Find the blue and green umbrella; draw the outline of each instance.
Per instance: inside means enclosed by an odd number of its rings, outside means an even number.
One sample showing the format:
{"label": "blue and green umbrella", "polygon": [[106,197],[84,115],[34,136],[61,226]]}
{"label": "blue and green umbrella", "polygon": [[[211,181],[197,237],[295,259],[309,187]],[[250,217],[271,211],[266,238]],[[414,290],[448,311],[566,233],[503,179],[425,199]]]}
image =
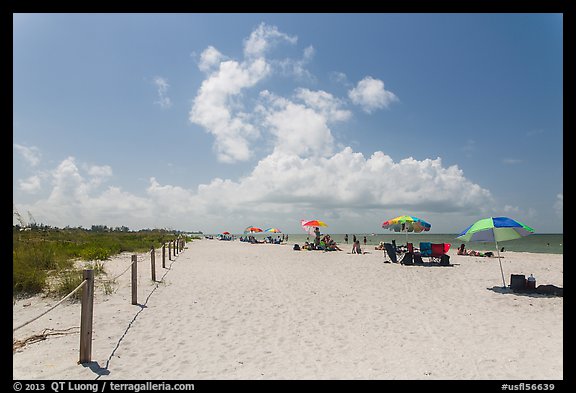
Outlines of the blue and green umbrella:
{"label": "blue and green umbrella", "polygon": [[504,287],[506,287],[499,251],[498,242],[516,239],[530,235],[534,233],[534,229],[516,220],[506,217],[491,217],[478,220],[459,234],[457,238],[464,241],[479,242],[494,242],[496,246],[502,277]]}

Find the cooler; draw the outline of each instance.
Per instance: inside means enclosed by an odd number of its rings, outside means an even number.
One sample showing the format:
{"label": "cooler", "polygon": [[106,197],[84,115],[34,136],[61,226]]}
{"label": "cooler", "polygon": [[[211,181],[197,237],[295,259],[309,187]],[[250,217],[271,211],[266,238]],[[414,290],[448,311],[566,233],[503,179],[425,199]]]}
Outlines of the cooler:
{"label": "cooler", "polygon": [[510,283],[510,287],[512,290],[519,289],[523,290],[527,287],[525,275],[512,274],[511,276]]}

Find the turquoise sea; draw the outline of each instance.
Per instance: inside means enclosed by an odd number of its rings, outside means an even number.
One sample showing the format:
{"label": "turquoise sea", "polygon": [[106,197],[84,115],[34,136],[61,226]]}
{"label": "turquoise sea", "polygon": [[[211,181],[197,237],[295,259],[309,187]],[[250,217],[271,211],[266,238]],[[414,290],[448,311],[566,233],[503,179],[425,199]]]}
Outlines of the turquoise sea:
{"label": "turquoise sea", "polygon": [[[350,250],[346,249],[346,244],[344,240],[345,234],[334,234],[327,232],[340,245],[343,250],[350,252],[352,245],[352,236],[356,235],[362,246],[364,235],[366,239],[367,246],[373,246],[378,245],[381,241],[389,243],[395,240],[397,245],[406,244],[406,239],[417,246],[420,242],[443,243],[451,243],[451,248],[458,248],[463,242],[467,249],[495,251],[495,243],[470,242],[466,242],[456,239],[457,234],[408,233],[408,235],[399,233],[382,234],[360,233],[355,234],[349,233],[349,238],[348,242]],[[498,243],[499,247],[509,251],[539,253],[563,254],[563,234],[535,234],[522,238]],[[313,236],[301,233],[296,234],[289,234],[288,244],[297,243],[301,245],[308,239],[313,241]],[[260,240],[269,235],[275,238],[283,234],[265,233],[258,233],[254,236]],[[244,235],[235,235],[239,237]]]}

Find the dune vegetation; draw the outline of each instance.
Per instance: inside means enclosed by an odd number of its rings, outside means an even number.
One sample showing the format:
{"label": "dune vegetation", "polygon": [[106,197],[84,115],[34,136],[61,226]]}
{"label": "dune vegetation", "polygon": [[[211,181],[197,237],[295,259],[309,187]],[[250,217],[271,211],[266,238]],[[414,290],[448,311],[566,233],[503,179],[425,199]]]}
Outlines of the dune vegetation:
{"label": "dune vegetation", "polygon": [[[183,234],[179,232],[160,229],[138,231],[134,232],[125,227],[121,227],[113,229],[105,226],[94,226],[90,229],[78,228],[55,228],[38,225],[24,228],[16,225],[13,229],[13,297],[24,297],[42,293],[54,296],[62,296],[67,294],[80,284],[82,280],[82,270],[77,262],[83,262],[82,266],[88,266],[96,270],[96,274],[104,274],[101,262],[115,255],[125,252],[139,253],[149,251],[152,247],[157,248]],[[187,241],[192,239],[187,237]]]}

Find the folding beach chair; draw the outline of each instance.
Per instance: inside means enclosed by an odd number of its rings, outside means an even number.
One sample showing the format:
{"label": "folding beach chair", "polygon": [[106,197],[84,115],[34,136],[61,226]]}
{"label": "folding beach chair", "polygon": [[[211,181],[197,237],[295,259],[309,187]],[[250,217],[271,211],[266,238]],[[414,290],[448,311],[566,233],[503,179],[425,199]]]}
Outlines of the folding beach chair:
{"label": "folding beach chair", "polygon": [[437,262],[443,264],[449,264],[449,257],[450,256],[446,255],[451,246],[451,243],[440,243],[436,244],[431,244],[431,252],[430,256],[432,262]]}
{"label": "folding beach chair", "polygon": [[392,244],[388,243],[384,243],[384,245],[386,252],[390,258],[390,260],[394,263],[398,263],[396,252]]}
{"label": "folding beach chair", "polygon": [[429,242],[420,242],[420,253],[421,257],[431,257],[432,255],[432,244]]}

